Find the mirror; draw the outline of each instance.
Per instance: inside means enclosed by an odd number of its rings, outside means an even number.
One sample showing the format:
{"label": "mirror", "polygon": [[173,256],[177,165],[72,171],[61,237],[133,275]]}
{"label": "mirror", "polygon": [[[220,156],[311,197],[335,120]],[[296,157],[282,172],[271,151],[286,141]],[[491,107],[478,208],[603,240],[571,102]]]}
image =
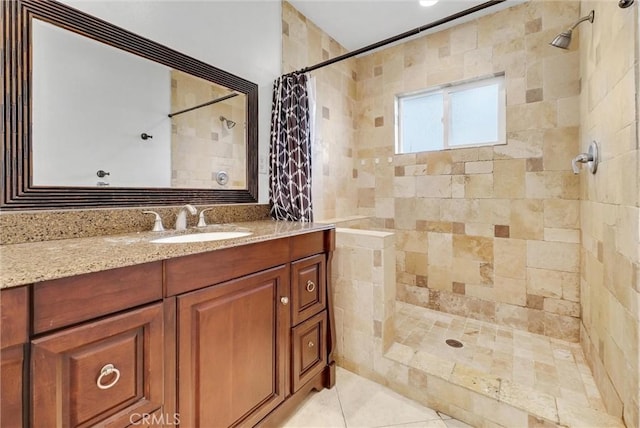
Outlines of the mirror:
{"label": "mirror", "polygon": [[32,137],[33,185],[44,186],[223,188],[246,189],[246,96],[226,87],[150,61],[37,19],[32,19]]}
{"label": "mirror", "polygon": [[12,77],[4,80],[5,104],[17,114],[5,114],[4,154],[2,209],[76,208],[89,207],[163,205],[185,203],[207,204],[257,202],[257,85],[57,2],[24,0],[3,3],[5,22],[10,29],[5,42],[5,52],[14,52],[11,61],[4,61],[6,75]]}

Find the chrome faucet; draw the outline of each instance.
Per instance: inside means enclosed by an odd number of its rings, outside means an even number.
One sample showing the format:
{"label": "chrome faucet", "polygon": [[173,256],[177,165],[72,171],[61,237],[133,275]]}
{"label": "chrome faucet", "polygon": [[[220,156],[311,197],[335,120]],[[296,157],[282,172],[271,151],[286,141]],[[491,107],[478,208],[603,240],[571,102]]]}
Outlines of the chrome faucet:
{"label": "chrome faucet", "polygon": [[187,211],[192,215],[196,215],[197,211],[195,207],[189,204],[187,204],[180,208],[176,218],[175,230],[185,230],[187,223],[187,219],[186,215]]}

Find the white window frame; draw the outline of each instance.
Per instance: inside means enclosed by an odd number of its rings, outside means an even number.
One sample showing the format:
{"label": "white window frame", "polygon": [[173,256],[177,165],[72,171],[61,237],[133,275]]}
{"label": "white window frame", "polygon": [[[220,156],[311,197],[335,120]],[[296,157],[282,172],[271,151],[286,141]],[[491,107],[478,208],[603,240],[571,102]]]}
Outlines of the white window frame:
{"label": "white window frame", "polygon": [[[489,146],[506,144],[506,101],[505,80],[504,73],[487,77],[470,80],[429,88],[415,92],[395,95],[395,113],[396,154],[418,153],[414,151],[403,151],[403,142],[401,122],[402,118],[402,100],[405,99],[417,98],[441,94],[443,103],[443,147],[427,151],[437,151],[463,148]],[[451,94],[457,92],[491,85],[498,84],[498,141],[493,141],[476,143],[465,145],[449,145],[451,106]]]}

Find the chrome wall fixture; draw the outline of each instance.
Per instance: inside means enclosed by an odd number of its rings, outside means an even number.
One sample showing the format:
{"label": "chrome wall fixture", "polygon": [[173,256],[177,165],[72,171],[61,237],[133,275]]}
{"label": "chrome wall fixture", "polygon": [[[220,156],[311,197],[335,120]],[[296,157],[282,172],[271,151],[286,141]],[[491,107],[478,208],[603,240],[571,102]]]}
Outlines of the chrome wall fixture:
{"label": "chrome wall fixture", "polygon": [[215,177],[216,181],[219,185],[223,185],[223,186],[227,184],[229,180],[229,176],[227,172],[225,171],[220,171],[216,173]]}
{"label": "chrome wall fixture", "polygon": [[223,122],[226,126],[227,129],[232,129],[236,124],[237,123],[233,121],[224,117],[225,116],[220,116],[219,118],[221,122]]}
{"label": "chrome wall fixture", "polygon": [[591,23],[593,23],[595,13],[593,9],[588,15],[581,18],[573,25],[567,30],[557,35],[550,43],[550,45],[563,49],[567,49],[571,42],[572,35],[572,31],[581,23],[588,20]]}
{"label": "chrome wall fixture", "polygon": [[572,167],[574,174],[579,174],[580,170],[578,163],[586,163],[589,170],[592,174],[596,173],[599,161],[598,144],[594,141],[592,141],[589,146],[587,153],[581,153],[576,156],[572,161]]}

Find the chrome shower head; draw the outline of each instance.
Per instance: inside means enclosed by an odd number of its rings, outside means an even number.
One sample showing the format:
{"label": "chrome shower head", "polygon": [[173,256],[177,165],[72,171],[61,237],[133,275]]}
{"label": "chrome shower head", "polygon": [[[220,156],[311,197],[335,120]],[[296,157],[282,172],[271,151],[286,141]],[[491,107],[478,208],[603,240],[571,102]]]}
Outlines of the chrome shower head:
{"label": "chrome shower head", "polygon": [[221,121],[226,125],[227,129],[232,129],[236,124],[237,123],[233,121],[225,118],[224,116],[220,116],[220,121]]}
{"label": "chrome shower head", "polygon": [[551,45],[562,49],[567,49],[571,42],[572,34],[572,30],[566,30],[568,31],[564,31],[556,36],[552,42],[550,42]]}
{"label": "chrome shower head", "polygon": [[593,23],[595,13],[593,9],[588,15],[581,18],[574,24],[568,30],[564,31],[554,38],[550,45],[563,49],[567,49],[571,42],[572,32],[580,23],[588,20],[591,23]]}

